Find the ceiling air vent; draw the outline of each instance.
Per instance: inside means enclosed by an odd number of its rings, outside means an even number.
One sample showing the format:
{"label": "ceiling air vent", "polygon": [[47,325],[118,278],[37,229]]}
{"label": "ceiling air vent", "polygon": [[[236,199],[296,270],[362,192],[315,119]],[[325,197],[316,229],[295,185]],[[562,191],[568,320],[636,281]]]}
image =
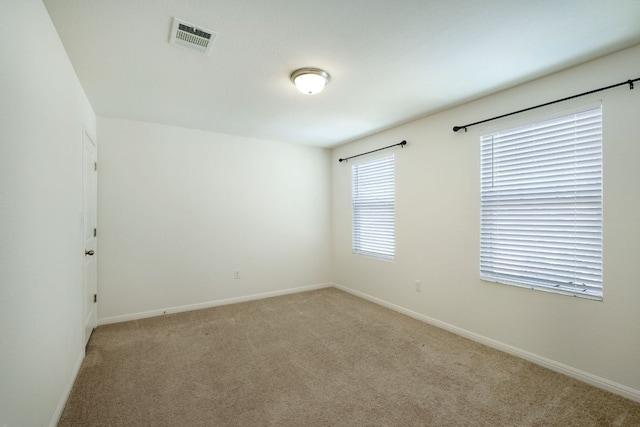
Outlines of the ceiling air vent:
{"label": "ceiling air vent", "polygon": [[198,27],[197,27],[192,24],[174,17],[169,43],[172,44],[190,49],[208,55],[210,52],[217,33]]}

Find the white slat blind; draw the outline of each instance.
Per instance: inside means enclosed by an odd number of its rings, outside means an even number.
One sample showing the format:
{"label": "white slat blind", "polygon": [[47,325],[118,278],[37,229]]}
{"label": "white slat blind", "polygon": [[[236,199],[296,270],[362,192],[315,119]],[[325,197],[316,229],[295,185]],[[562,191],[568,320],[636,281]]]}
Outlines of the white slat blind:
{"label": "white slat blind", "polygon": [[572,115],[496,133],[481,137],[481,248],[480,261],[481,279],[596,299],[602,299],[602,140],[601,107]]}
{"label": "white slat blind", "polygon": [[395,255],[395,196],[394,155],[365,163],[353,165],[352,170],[353,235],[353,252],[387,259],[394,259]]}

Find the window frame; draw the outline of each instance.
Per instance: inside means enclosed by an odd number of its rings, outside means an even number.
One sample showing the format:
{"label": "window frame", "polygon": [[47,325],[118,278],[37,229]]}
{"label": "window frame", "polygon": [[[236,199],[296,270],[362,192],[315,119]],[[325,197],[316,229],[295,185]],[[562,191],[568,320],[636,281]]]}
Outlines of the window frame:
{"label": "window frame", "polygon": [[[352,253],[383,260],[394,261],[396,256],[395,249],[396,234],[395,219],[395,155],[392,153],[354,162],[351,167],[352,240]],[[371,178],[370,174],[378,175],[374,180],[385,187],[376,186],[373,192],[371,186],[376,182],[366,182]],[[363,213],[368,214],[365,218],[361,217]]]}
{"label": "window frame", "polygon": [[[603,113],[602,102],[597,102],[543,117],[531,118],[494,129],[481,135],[480,141],[480,280],[583,298],[602,301],[604,293],[603,278],[603,213],[604,209],[603,202]],[[506,135],[529,131],[533,133],[532,142],[521,143],[520,149],[545,151],[541,148],[544,138],[534,135],[554,122],[558,127],[562,121],[570,122],[572,118],[583,117],[598,109],[594,134],[599,134],[599,139],[592,136],[565,138],[567,147],[572,144],[568,141],[574,141],[573,159],[583,158],[582,162],[571,167],[567,166],[552,173],[573,171],[580,179],[573,181],[575,185],[573,198],[565,198],[574,202],[564,204],[573,208],[573,230],[574,248],[541,248],[546,244],[540,244],[532,249],[527,248],[520,254],[514,255],[519,250],[512,250],[508,241],[517,234],[523,234],[523,241],[518,240],[516,245],[542,240],[541,233],[551,233],[542,224],[549,218],[560,218],[560,202],[554,201],[533,202],[526,198],[544,194],[545,188],[552,196],[545,199],[560,198],[558,189],[553,186],[570,181],[562,178],[543,176],[552,172],[543,171],[555,162],[565,161],[563,157],[570,158],[564,153],[549,154],[548,160],[541,160],[541,154],[521,169],[528,169],[533,162],[539,166],[528,173],[513,169],[508,174],[521,175],[522,184],[514,184],[516,179],[510,176],[504,180],[523,193],[512,190],[508,197],[506,189],[502,194],[498,191],[491,192],[488,188],[493,189],[498,176],[501,172],[495,170],[496,161],[494,157],[507,158],[504,154],[496,154],[498,149],[487,147],[489,137],[505,138],[499,144],[510,138],[517,139]],[[523,253],[537,250],[548,255],[556,251],[559,255],[553,261],[570,254],[575,259],[563,261],[571,271],[562,273],[566,281],[555,280],[556,273],[536,272],[544,262],[531,262]],[[582,243],[592,236],[584,237],[581,231],[586,229],[586,222],[579,220],[581,212],[589,212],[589,221],[596,221],[592,239],[596,244],[593,257],[584,255]],[[511,210],[503,208],[505,212],[509,211],[513,216],[536,211],[531,216],[531,223],[516,232],[507,228],[523,227],[521,224],[514,225],[508,215],[496,213],[501,204],[506,205],[512,203]],[[584,170],[588,161],[590,167],[599,172],[595,178],[595,183],[589,197],[584,189],[587,174]],[[556,237],[556,232],[564,239],[571,235],[566,234],[572,227],[563,225],[551,234],[546,235]],[[591,148],[590,154],[585,154],[588,138],[596,138],[596,149]],[[549,180],[548,184],[533,184],[533,178],[525,177],[541,174],[536,180]],[[510,197],[519,201],[498,201],[503,193],[505,200]],[[487,203],[499,206],[493,212]],[[515,164],[513,160],[504,163],[513,168]],[[498,234],[502,233],[502,237],[495,237],[492,233]],[[578,280],[577,277],[588,278],[588,280]],[[557,265],[549,269],[561,269]],[[530,188],[539,187],[537,191]],[[543,217],[546,211],[549,215]],[[524,266],[532,263],[531,267]],[[494,260],[498,260],[493,266]]]}

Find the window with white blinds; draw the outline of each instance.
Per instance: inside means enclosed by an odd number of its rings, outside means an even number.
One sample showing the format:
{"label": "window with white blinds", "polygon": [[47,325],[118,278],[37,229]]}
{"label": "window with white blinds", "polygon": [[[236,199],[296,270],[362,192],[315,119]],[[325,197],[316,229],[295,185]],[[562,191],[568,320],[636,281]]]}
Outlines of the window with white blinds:
{"label": "window with white blinds", "polygon": [[352,165],[353,238],[353,253],[367,255],[387,259],[394,259],[395,255],[395,190],[394,155],[364,163]]}
{"label": "window with white blinds", "polygon": [[480,264],[481,278],[485,280],[595,299],[602,299],[602,120],[601,107],[559,118],[499,132],[481,137],[481,243]]}

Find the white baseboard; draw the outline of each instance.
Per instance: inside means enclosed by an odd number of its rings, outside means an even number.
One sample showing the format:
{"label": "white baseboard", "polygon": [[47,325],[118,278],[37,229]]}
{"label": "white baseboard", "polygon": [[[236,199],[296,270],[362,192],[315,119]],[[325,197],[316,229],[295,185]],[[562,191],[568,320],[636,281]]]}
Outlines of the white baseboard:
{"label": "white baseboard", "polygon": [[73,371],[66,388],[59,402],[49,427],[56,427],[59,422],[65,406],[67,402],[80,369],[85,356],[85,352],[84,347],[78,357],[74,366]]}
{"label": "white baseboard", "polygon": [[308,291],[325,288],[333,286],[333,283],[325,283],[286,289],[263,293],[225,299],[205,302],[180,306],[163,308],[154,310],[98,319],[98,326],[103,325],[147,318],[169,314],[189,311],[243,302],[284,295]]}
{"label": "white baseboard", "polygon": [[523,359],[591,385],[640,403],[640,391],[555,361],[484,336],[475,333],[435,319],[353,289],[334,283],[334,287],[382,306],[445,330]]}

